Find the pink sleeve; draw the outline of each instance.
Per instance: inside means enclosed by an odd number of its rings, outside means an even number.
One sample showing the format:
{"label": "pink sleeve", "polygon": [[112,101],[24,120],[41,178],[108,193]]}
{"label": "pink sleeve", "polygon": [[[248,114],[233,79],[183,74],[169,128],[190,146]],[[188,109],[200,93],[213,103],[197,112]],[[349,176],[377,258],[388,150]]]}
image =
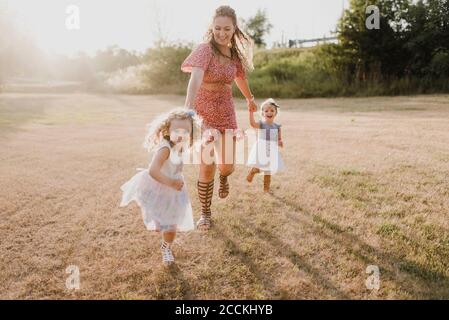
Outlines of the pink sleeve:
{"label": "pink sleeve", "polygon": [[237,67],[236,78],[246,79],[246,73],[241,62],[242,61],[238,61],[237,63]]}
{"label": "pink sleeve", "polygon": [[201,43],[194,49],[184,61],[181,66],[181,70],[184,72],[191,72],[193,67],[198,67],[206,71],[213,54],[209,43]]}

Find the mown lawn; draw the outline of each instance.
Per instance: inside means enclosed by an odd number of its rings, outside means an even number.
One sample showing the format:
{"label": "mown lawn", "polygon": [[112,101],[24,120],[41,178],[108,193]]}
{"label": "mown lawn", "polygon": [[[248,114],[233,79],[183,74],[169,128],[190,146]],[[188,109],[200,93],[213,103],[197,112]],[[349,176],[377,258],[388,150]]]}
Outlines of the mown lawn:
{"label": "mown lawn", "polygon": [[[179,96],[139,96],[83,94],[5,93],[0,96],[0,190],[0,297],[6,299],[56,298],[131,299],[339,299],[449,299],[449,96],[444,96],[279,100],[282,107],[279,121],[283,126],[285,147],[282,151],[288,170],[272,178],[273,194],[263,194],[261,176],[250,185],[245,180],[247,169],[239,164],[230,179],[231,193],[225,201],[215,195],[212,208],[216,223],[208,235],[197,231],[179,235],[174,250],[177,266],[167,271],[160,264],[159,236],[145,231],[137,205],[119,209],[120,186],[135,173],[135,168],[145,166],[150,156],[141,147],[146,124],[158,113],[183,104],[184,98]],[[195,188],[198,167],[187,165],[185,174],[197,219],[200,211]],[[81,287],[76,291],[65,289],[68,265],[77,265],[80,271]],[[380,290],[371,290],[366,287],[367,269],[372,264],[380,269]],[[242,128],[249,127],[244,102],[237,100],[239,122]]]}

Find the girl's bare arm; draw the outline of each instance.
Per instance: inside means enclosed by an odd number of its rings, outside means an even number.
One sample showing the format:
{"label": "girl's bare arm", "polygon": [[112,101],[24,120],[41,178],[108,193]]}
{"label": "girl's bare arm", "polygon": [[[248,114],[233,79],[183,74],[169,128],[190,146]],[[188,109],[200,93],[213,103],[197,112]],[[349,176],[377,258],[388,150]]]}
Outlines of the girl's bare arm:
{"label": "girl's bare arm", "polygon": [[260,128],[260,124],[255,121],[254,116],[254,112],[250,111],[249,114],[249,119],[251,127],[254,128],[258,129]]}
{"label": "girl's bare arm", "polygon": [[283,147],[283,143],[281,133],[281,128],[278,128],[278,145],[281,147]]}
{"label": "girl's bare arm", "polygon": [[161,169],[165,161],[169,158],[170,152],[168,148],[161,148],[156,154],[151,164],[149,169],[149,173],[152,178],[160,183],[161,183],[170,187],[174,187],[176,180],[170,178],[165,175],[161,172]]}
{"label": "girl's bare arm", "polygon": [[204,75],[204,70],[200,68],[196,67],[193,67],[192,69],[190,78],[187,90],[187,93],[185,103],[185,107],[192,109],[194,108],[194,103],[196,95],[202,83]]}

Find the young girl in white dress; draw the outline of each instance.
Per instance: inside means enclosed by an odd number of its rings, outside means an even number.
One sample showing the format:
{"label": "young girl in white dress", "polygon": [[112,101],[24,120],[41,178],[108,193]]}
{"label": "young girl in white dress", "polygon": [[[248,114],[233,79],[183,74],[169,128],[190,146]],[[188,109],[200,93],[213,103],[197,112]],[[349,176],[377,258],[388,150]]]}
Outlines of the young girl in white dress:
{"label": "young girl in white dress", "polygon": [[270,192],[271,176],[276,173],[284,170],[284,163],[279,152],[279,147],[283,147],[283,144],[281,134],[281,125],[274,122],[276,116],[280,107],[275,101],[274,99],[270,98],[262,103],[260,109],[260,114],[263,120],[256,122],[254,118],[254,112],[250,110],[249,113],[250,126],[257,129],[257,142],[253,145],[248,157],[247,166],[251,167],[248,174],[247,179],[248,182],[252,182],[255,175],[259,173],[264,173],[264,192]]}
{"label": "young girl in white dress", "polygon": [[187,191],[182,173],[182,154],[193,145],[193,132],[199,129],[199,121],[194,112],[183,108],[178,108],[156,118],[148,127],[148,131],[144,145],[150,151],[155,151],[148,169],[143,169],[120,187],[123,192],[120,206],[125,206],[135,200],[141,209],[144,223],[147,229],[163,233],[161,246],[162,260],[165,265],[170,265],[175,261],[171,248],[177,231],[189,231],[194,229],[191,203]]}

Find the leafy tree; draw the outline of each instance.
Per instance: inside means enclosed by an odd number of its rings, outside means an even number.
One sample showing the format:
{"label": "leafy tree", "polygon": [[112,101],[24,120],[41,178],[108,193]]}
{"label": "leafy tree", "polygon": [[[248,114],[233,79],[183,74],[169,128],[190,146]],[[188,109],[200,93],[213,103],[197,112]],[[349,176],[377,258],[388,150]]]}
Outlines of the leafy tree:
{"label": "leafy tree", "polygon": [[[449,37],[448,19],[449,9],[449,0],[421,0],[417,2],[410,0],[351,0],[349,9],[345,11],[339,23],[338,29],[339,44],[330,50],[336,64],[336,68],[342,72],[341,77],[358,81],[392,79],[410,76],[420,77],[448,75]],[[380,11],[380,29],[367,30],[365,23],[367,17],[365,9],[369,5],[376,5]]]}
{"label": "leafy tree", "polygon": [[111,46],[104,50],[99,50],[94,58],[94,64],[97,71],[111,72],[131,66],[137,65],[141,63],[141,58],[139,54],[132,52],[126,50],[115,45],[116,46]]}
{"label": "leafy tree", "polygon": [[366,0],[351,0],[349,9],[345,11],[338,27],[340,46],[339,52],[346,56],[345,63],[349,63],[347,70],[355,75],[358,80],[365,80],[370,76],[376,79],[380,79],[385,76],[399,75],[403,69],[403,56],[402,48],[404,40],[403,34],[405,25],[403,17],[408,8],[408,0],[377,0],[369,2],[370,5],[376,5],[380,11],[380,29],[368,29],[365,24],[367,19],[366,8],[368,3]]}
{"label": "leafy tree", "polygon": [[265,47],[266,45],[264,39],[265,35],[269,34],[270,31],[273,26],[269,21],[265,10],[258,9],[255,16],[251,17],[247,20],[242,20],[243,24],[243,28],[246,33],[253,39],[256,46],[259,47]]}

